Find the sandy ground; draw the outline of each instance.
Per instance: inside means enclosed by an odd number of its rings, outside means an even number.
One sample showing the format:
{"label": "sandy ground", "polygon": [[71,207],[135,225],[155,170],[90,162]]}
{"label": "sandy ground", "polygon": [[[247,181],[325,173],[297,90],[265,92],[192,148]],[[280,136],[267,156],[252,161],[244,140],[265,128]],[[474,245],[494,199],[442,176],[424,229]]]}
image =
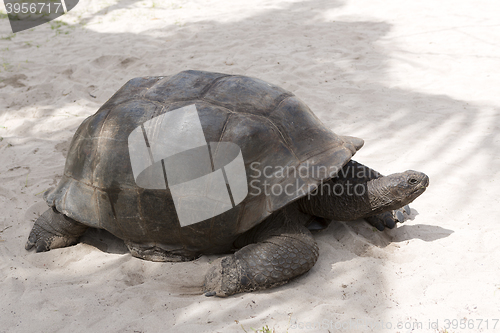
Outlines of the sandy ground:
{"label": "sandy ground", "polygon": [[[267,326],[277,332],[500,332],[500,233],[498,211],[500,192],[500,42],[499,5],[497,1],[310,0],[306,1],[257,0],[252,2],[213,0],[183,1],[109,1],[81,0],[75,9],[57,21],[12,36],[7,19],[0,19],[0,332],[253,332]],[[39,254],[23,250],[35,217],[47,208],[41,193],[60,180],[69,143],[77,127],[127,81],[137,76],[173,74],[189,68],[255,76],[294,92],[336,133],[364,137],[365,145],[355,159],[386,174],[413,168],[429,174],[432,183],[426,193],[412,204],[413,219],[390,231],[378,233],[363,222],[334,223],[316,236],[321,256],[312,271],[284,286],[271,290],[237,295],[226,299],[208,298],[195,293],[213,256],[186,263],[152,263],[133,258],[119,240],[103,232],[89,232],[79,245]]]}

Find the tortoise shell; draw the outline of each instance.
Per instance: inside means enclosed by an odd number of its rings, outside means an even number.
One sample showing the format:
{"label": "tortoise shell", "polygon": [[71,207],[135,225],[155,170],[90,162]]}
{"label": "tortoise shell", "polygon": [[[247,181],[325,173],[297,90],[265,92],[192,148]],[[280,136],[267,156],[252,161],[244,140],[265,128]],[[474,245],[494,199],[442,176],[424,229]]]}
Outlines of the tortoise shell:
{"label": "tortoise shell", "polygon": [[[198,71],[185,71],[169,77],[141,77],[130,80],[93,115],[84,120],[75,134],[68,153],[63,177],[56,188],[45,195],[48,204],[67,216],[91,227],[104,229],[127,242],[155,246],[189,255],[196,253],[214,253],[226,251],[240,234],[257,225],[274,212],[312,191],[323,181],[332,178],[363,144],[361,139],[339,136],[323,125],[304,103],[291,93],[279,87],[251,77]],[[203,198],[215,192],[224,193],[214,199],[216,204],[205,203]],[[212,175],[210,179],[198,187],[186,186]]]}

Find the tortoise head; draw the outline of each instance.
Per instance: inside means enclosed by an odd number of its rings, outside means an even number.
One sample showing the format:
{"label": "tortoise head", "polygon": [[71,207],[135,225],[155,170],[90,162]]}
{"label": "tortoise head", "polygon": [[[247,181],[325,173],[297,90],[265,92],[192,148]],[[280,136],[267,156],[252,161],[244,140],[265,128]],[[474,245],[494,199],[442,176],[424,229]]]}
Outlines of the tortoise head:
{"label": "tortoise head", "polygon": [[429,185],[429,177],[424,173],[412,170],[409,170],[402,173],[397,173],[371,181],[368,191],[371,205],[374,208],[382,206],[388,210],[391,209],[398,209],[410,203],[423,193]]}

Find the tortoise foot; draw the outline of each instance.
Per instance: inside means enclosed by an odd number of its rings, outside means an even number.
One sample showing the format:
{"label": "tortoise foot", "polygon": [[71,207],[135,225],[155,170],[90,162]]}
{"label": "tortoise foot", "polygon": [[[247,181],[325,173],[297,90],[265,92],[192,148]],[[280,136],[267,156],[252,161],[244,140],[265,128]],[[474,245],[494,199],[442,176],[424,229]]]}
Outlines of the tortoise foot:
{"label": "tortoise foot", "polygon": [[233,254],[225,257],[217,259],[211,266],[205,277],[205,282],[202,290],[205,292],[205,296],[213,296],[224,297],[232,295],[239,291],[242,281],[239,273],[241,269],[237,263]]}
{"label": "tortoise foot", "polygon": [[397,223],[402,223],[407,220],[411,212],[409,205],[407,205],[399,209],[386,212],[378,214],[365,218],[368,223],[376,228],[380,231],[382,231],[386,228],[393,229]]}
{"label": "tortoise foot", "polygon": [[44,252],[52,249],[65,247],[76,244],[80,236],[86,231],[88,227],[71,219],[51,208],[50,208],[41,215],[36,221],[31,231],[25,246],[26,250],[30,250],[35,247],[36,252]]}
{"label": "tortoise foot", "polygon": [[304,226],[291,224],[276,228],[263,228],[256,234],[260,241],[246,245],[232,255],[220,258],[213,262],[205,278],[203,289],[206,296],[215,296],[224,297],[243,292],[266,289],[282,285],[294,278],[307,272],[314,266],[319,254],[318,247],[311,234]]}

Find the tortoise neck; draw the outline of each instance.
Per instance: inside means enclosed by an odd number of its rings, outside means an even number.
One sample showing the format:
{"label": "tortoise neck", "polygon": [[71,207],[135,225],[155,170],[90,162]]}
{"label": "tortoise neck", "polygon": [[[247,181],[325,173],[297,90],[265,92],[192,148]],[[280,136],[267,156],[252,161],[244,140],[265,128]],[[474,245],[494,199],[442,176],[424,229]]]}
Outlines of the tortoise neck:
{"label": "tortoise neck", "polygon": [[302,211],[312,215],[328,219],[344,221],[350,221],[366,217],[383,212],[392,204],[388,198],[382,177],[378,179],[374,179],[367,182],[354,182],[343,179],[334,179],[325,183],[314,192],[298,200],[297,204]]}

